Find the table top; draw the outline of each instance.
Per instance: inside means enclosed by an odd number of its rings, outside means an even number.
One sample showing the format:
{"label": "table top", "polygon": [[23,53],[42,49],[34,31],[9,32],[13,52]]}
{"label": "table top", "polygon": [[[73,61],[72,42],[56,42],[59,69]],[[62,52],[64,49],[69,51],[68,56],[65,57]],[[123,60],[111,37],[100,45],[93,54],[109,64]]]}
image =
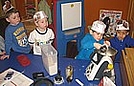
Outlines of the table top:
{"label": "table top", "polygon": [[[60,57],[59,59],[58,57],[58,68],[61,72],[61,76],[63,76],[64,82],[62,85],[63,86],[79,86],[77,82],[75,80],[76,78],[80,80],[84,85],[85,86],[97,86],[97,85],[99,81],[88,81],[85,75],[84,75],[86,68],[89,64],[89,61],[87,60],[78,60],[69,58],[65,58],[64,56],[64,58]],[[12,52],[10,57],[9,59],[1,60],[0,61],[0,72],[2,72],[7,69],[10,68],[12,68],[20,72],[24,71],[24,74],[30,78],[33,79],[32,74],[36,72],[44,72],[44,74],[45,76],[53,81],[55,76],[57,75],[49,76],[49,75],[45,69],[42,61],[42,57],[38,55],[28,54],[24,54],[29,58],[31,62],[30,65],[29,65],[25,67],[21,66],[16,58],[17,56],[21,54],[21,53]],[[68,65],[72,65],[74,69],[73,80],[71,83],[69,83],[66,81],[65,74],[65,69]],[[120,72],[119,67],[117,62],[115,65],[116,78],[117,86],[121,86]]]}
{"label": "table top", "polygon": [[[133,67],[134,63],[134,54],[131,54],[134,52],[134,48],[125,48],[125,50],[122,50],[122,61],[120,62],[122,62],[121,66],[123,63],[123,68],[125,69],[126,75],[128,82],[128,83],[130,86],[134,86],[134,81],[133,83],[134,77],[134,65]],[[123,78],[125,78],[125,76],[124,73],[121,71],[123,74],[121,75],[124,75]],[[125,82],[127,82],[126,79]],[[124,80],[123,79],[123,81],[124,81]],[[125,85],[124,84],[124,86],[125,86]]]}

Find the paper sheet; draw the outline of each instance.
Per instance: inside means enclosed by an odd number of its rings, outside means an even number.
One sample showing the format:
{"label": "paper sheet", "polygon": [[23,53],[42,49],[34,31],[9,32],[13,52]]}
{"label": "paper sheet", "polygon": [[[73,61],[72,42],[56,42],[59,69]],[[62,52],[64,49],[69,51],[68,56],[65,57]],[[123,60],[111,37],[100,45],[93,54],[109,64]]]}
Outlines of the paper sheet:
{"label": "paper sheet", "polygon": [[[4,72],[0,74],[0,86],[28,86],[33,83],[33,80],[29,78],[20,72],[17,71],[13,69],[10,68],[4,71]],[[13,71],[14,73],[11,79],[7,80],[4,80],[4,78],[9,71]]]}

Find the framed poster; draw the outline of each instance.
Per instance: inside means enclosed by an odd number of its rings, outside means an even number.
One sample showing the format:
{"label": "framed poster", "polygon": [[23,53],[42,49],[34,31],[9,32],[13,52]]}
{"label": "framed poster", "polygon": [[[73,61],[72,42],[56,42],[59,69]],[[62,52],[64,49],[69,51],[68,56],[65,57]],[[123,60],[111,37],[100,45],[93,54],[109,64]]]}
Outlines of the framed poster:
{"label": "framed poster", "polygon": [[99,15],[100,20],[102,20],[103,21],[107,16],[110,20],[110,22],[108,30],[106,34],[108,34],[110,36],[114,36],[116,33],[115,32],[116,20],[117,22],[120,18],[121,20],[122,15],[122,11],[108,10],[100,10],[100,17]]}

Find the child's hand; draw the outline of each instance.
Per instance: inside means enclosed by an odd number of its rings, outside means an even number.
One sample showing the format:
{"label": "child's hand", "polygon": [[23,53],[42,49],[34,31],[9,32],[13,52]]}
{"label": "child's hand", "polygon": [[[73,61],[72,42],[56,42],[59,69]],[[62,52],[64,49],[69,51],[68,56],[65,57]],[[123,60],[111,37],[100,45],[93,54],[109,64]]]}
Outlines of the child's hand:
{"label": "child's hand", "polygon": [[2,55],[0,58],[0,60],[3,60],[7,58],[8,59],[9,59],[9,55]]}
{"label": "child's hand", "polygon": [[104,41],[104,44],[108,45],[109,46],[110,46],[110,42],[108,41]]}
{"label": "child's hand", "polygon": [[94,47],[97,49],[101,49],[100,48],[102,45],[98,43],[94,43]]}

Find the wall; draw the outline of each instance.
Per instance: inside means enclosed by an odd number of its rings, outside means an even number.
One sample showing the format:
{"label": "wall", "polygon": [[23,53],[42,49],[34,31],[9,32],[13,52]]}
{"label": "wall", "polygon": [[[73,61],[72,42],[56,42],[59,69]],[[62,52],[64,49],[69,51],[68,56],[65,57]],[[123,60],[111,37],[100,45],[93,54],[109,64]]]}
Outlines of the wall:
{"label": "wall", "polygon": [[99,12],[101,9],[112,10],[119,10],[123,12],[122,18],[125,19],[127,19],[128,8],[129,0],[84,0],[84,2],[85,6],[84,4],[85,14],[86,28],[85,29],[87,33],[88,31],[87,26],[92,24],[93,21],[99,19]]}
{"label": "wall", "polygon": [[[87,26],[92,24],[93,21],[99,19],[99,13],[100,9],[113,10],[119,10],[123,12],[123,16],[122,17],[123,19],[127,19],[128,9],[129,4],[129,0],[84,0],[84,7],[85,13],[84,11],[85,15],[85,24],[86,22],[85,30],[86,34],[88,31]],[[24,0],[19,0],[19,2],[16,0],[16,7],[20,10],[21,14],[21,15],[25,15],[24,2]],[[51,4],[53,0],[47,0],[50,6],[51,5],[52,7],[52,4]],[[20,4],[21,2],[21,6]]]}
{"label": "wall", "polygon": [[25,16],[26,13],[25,8],[25,2],[26,1],[22,0],[17,1],[19,0],[15,0],[16,6],[16,8],[20,11],[20,15],[23,16]]}

